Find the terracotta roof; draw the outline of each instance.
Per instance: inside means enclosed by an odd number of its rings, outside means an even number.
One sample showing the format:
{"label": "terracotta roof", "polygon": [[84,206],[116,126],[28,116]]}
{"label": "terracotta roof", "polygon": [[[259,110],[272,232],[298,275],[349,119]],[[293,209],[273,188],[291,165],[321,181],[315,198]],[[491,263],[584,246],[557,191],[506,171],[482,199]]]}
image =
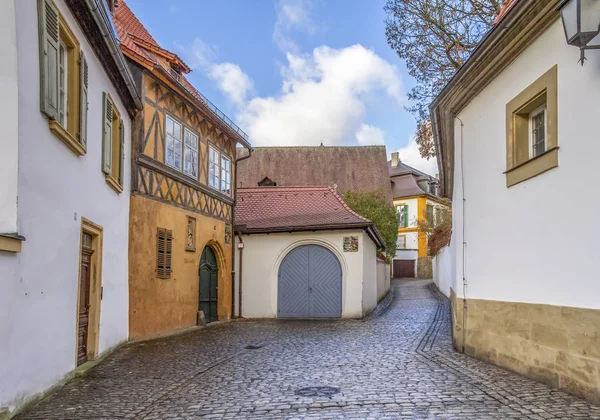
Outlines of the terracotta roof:
{"label": "terracotta roof", "polygon": [[392,200],[389,175],[386,162],[387,158],[385,146],[357,146],[341,147],[318,146],[314,147],[258,147],[254,149],[251,158],[238,163],[238,187],[256,187],[260,181],[267,177],[279,186],[304,185],[322,185],[330,187],[337,186],[337,192],[342,196],[349,191],[369,191],[382,190]]}
{"label": "terracotta roof", "polygon": [[269,187],[238,188],[236,198],[235,221],[236,229],[243,232],[252,233],[352,229],[369,229],[377,245],[381,247],[384,242],[371,221],[352,211],[332,188],[323,186],[294,186],[280,187]]}
{"label": "terracotta roof", "polygon": [[496,18],[495,23],[497,23],[507,14],[510,9],[517,1],[518,0],[503,0],[503,4],[497,17]]}

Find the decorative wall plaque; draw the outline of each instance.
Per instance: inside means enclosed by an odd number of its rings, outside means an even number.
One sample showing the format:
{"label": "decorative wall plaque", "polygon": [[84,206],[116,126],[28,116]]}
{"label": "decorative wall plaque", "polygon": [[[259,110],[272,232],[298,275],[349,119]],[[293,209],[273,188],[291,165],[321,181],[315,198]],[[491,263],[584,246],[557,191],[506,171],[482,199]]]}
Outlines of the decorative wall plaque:
{"label": "decorative wall plaque", "polygon": [[232,225],[230,224],[226,224],[225,227],[225,244],[228,245],[231,243],[232,231]]}
{"label": "decorative wall plaque", "polygon": [[357,252],[358,250],[358,237],[356,236],[350,236],[348,237],[344,237],[343,240],[343,246],[344,252]]}
{"label": "decorative wall plaque", "polygon": [[186,251],[194,252],[196,249],[196,219],[192,217],[188,216],[187,218],[186,247]]}

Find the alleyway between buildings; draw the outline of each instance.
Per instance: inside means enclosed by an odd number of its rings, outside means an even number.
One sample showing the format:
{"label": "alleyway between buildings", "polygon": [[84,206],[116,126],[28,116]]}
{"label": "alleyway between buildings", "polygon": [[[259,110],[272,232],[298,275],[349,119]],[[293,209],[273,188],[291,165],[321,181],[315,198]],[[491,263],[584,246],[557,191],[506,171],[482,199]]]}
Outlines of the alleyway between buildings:
{"label": "alleyway between buildings", "polygon": [[388,307],[365,321],[241,321],[213,325],[204,329],[169,338],[129,345],[119,350],[84,375],[75,379],[17,418],[45,419],[137,418],[146,419],[191,418],[451,418],[600,419],[600,408],[569,395],[453,351],[450,338],[449,302],[426,281],[411,281],[394,284],[392,300]]}

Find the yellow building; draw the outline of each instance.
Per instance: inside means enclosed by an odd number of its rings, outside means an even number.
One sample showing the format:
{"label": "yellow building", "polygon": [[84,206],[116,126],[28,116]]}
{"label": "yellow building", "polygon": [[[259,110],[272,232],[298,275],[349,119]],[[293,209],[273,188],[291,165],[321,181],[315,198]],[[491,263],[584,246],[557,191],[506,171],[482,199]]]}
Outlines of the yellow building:
{"label": "yellow building", "polygon": [[440,192],[438,179],[422,172],[401,162],[398,152],[393,152],[391,161],[387,162],[392,188],[393,202],[396,209],[399,224],[396,254],[393,261],[392,268],[394,278],[407,277],[432,278],[432,267],[431,258],[428,254],[427,235],[420,227],[425,220],[435,220],[435,213],[441,209],[449,209],[449,202],[439,196]]}
{"label": "yellow building", "polygon": [[232,223],[234,196],[234,178],[237,144],[250,148],[246,135],[188,82],[185,76],[190,70],[178,56],[160,47],[122,0],[114,6],[113,19],[120,37],[122,51],[126,57],[145,107],[133,123],[132,179],[130,209],[129,256],[129,329],[131,338],[146,338],[193,326],[198,322],[228,319],[232,316]]}

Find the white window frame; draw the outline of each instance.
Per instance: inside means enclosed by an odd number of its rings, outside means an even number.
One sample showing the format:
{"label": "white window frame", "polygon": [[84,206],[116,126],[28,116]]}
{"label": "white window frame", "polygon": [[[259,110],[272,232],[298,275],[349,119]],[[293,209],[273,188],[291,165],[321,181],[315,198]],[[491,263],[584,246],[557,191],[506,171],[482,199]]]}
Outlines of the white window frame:
{"label": "white window frame", "polygon": [[[208,182],[209,186],[218,191],[220,191],[220,166],[221,152],[215,147],[209,144],[209,149],[208,160],[209,158],[208,167]],[[211,179],[211,167],[214,174]],[[212,158],[214,155],[216,158],[213,162]],[[213,179],[215,180],[213,184]]]}
{"label": "white window frame", "polygon": [[[165,118],[165,140],[164,161],[167,165],[176,169],[181,172],[183,163],[183,125],[176,119],[167,114]],[[168,120],[172,120],[174,127],[174,133],[176,126],[179,126],[179,132],[180,136],[179,139],[175,138],[174,135],[169,134],[168,129]],[[170,137],[173,139],[173,161],[172,163],[168,161],[168,152]],[[179,167],[176,165],[176,161],[175,157],[177,148],[175,142],[179,141],[180,163]]]}
{"label": "white window frame", "polygon": [[[398,235],[397,238],[396,245],[396,249],[399,250],[403,250],[407,249],[406,247],[407,239],[406,235]],[[403,246],[401,247],[399,247],[399,242],[402,237],[403,241]]]}
{"label": "white window frame", "polygon": [[[192,178],[197,180],[199,175],[198,154],[198,136],[185,126],[183,132],[183,152],[182,159],[183,173]],[[195,168],[195,174],[187,171],[185,165],[186,155],[190,154],[192,162],[192,168]],[[191,139],[189,146],[186,141],[186,136],[187,134]]]}
{"label": "white window frame", "polygon": [[[224,194],[230,196],[231,194],[231,159],[227,156],[221,153],[221,161],[220,159],[221,167],[221,172],[220,191]],[[228,168],[223,168],[223,163],[224,159],[228,164]]]}
{"label": "white window frame", "polygon": [[58,89],[58,122],[65,128],[67,127],[68,117],[68,64],[68,48],[62,39],[59,39],[58,71],[57,79]]}
{"label": "white window frame", "polygon": [[544,112],[544,152],[548,151],[547,142],[547,104],[544,104],[530,112],[529,117],[529,159],[536,157],[534,152],[533,125],[533,119],[540,114]]}

